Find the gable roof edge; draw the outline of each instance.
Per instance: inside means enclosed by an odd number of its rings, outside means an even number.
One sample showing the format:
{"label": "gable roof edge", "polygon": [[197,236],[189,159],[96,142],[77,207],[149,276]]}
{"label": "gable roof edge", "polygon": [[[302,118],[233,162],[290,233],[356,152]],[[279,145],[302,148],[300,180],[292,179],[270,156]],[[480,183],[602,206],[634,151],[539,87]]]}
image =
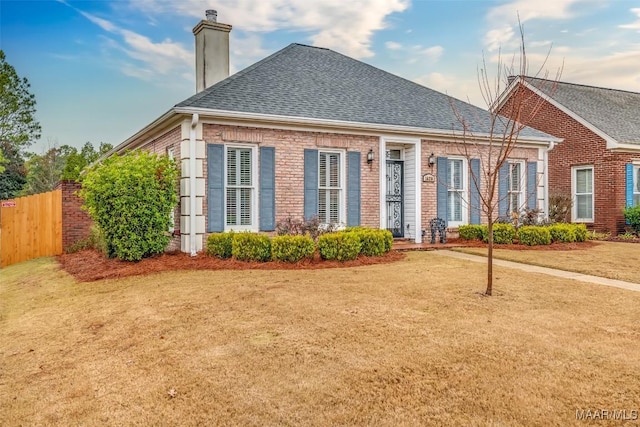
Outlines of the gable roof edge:
{"label": "gable roof edge", "polygon": [[499,110],[506,102],[520,83],[537,95],[591,131],[605,140],[607,149],[614,150],[620,148],[620,143],[615,139],[570,109],[568,108],[526,81],[526,78],[522,79],[516,78],[503,93],[496,104],[496,108]]}

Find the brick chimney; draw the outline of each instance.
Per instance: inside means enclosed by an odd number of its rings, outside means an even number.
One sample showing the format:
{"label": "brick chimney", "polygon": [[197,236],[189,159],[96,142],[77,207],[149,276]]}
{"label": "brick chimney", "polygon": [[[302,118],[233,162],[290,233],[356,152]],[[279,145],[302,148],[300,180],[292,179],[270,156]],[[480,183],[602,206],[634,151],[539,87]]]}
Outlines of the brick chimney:
{"label": "brick chimney", "polygon": [[229,34],[233,26],[217,22],[217,12],[214,10],[206,10],[206,19],[201,21],[194,27],[193,31],[195,38],[196,82],[196,94],[229,76]]}

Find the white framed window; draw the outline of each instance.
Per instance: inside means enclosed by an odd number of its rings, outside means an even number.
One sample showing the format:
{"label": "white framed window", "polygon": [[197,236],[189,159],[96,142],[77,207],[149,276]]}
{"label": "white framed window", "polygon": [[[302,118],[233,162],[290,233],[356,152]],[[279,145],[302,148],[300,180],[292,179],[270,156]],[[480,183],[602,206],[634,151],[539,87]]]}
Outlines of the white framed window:
{"label": "white framed window", "polygon": [[640,204],[640,165],[634,165],[633,168],[633,205],[635,206],[639,206]]}
{"label": "white framed window", "polygon": [[509,169],[508,196],[508,214],[514,213],[518,213],[525,207],[525,173],[524,162],[520,161],[510,161],[508,164]]}
{"label": "white framed window", "polygon": [[447,196],[447,221],[449,227],[456,227],[468,223],[468,176],[466,159],[458,158],[448,158],[448,168],[449,172],[447,178],[448,195]]}
{"label": "white framed window", "polygon": [[252,146],[225,146],[225,228],[231,230],[246,230],[255,229],[256,207],[256,190],[257,170],[256,149]]}
{"label": "white framed window", "polygon": [[573,221],[582,222],[593,222],[594,216],[593,168],[590,164],[589,166],[576,166],[572,168],[572,190],[574,203],[573,210]]}
{"label": "white framed window", "polygon": [[345,170],[344,153],[336,151],[320,151],[318,173],[319,180],[318,187],[318,217],[321,223],[330,224],[339,224],[345,222],[344,178],[345,174]]}

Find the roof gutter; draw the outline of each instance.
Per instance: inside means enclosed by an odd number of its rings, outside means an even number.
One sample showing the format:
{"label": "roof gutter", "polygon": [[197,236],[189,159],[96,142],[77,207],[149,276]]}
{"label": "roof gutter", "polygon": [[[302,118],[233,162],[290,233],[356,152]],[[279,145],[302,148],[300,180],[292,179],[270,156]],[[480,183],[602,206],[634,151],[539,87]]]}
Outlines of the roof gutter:
{"label": "roof gutter", "polygon": [[[232,111],[190,107],[176,107],[172,110],[179,114],[199,114],[204,117],[211,117],[245,121],[253,121],[257,120],[269,123],[280,123],[304,125],[313,125],[331,128],[346,128],[357,130],[378,131],[392,133],[401,133],[415,135],[435,136],[452,138],[469,137],[480,139],[490,140],[493,135],[486,133],[465,133],[461,131],[394,125],[358,122],[291,116],[286,116]],[[548,146],[552,141],[561,143],[562,139],[551,137],[527,137],[520,135],[519,139],[525,142]]]}

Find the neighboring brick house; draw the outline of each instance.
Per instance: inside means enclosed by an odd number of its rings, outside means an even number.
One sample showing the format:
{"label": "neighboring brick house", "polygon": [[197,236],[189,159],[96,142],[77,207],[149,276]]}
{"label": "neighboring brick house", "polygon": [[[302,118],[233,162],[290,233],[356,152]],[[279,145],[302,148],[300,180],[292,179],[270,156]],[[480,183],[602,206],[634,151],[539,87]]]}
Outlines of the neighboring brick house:
{"label": "neighboring brick house", "polygon": [[[480,160],[463,158],[458,143],[463,130],[452,107],[471,124],[464,134],[473,134],[472,143],[487,143],[491,129],[490,114],[486,111],[330,50],[298,44],[292,44],[232,76],[228,76],[228,36],[231,26],[218,23],[209,15],[194,28],[196,40],[196,76],[197,94],[176,105],[161,117],[115,148],[109,154],[137,148],[149,149],[161,153],[169,151],[181,164],[179,222],[180,247],[184,251],[194,253],[201,250],[207,233],[229,230],[273,231],[280,219],[318,216],[322,222],[390,229],[397,236],[422,241],[421,231],[427,229],[430,220],[437,216],[444,218],[451,229],[465,223],[480,223],[482,217],[477,207],[468,205],[475,198],[468,171],[479,172]],[[525,129],[508,165],[512,169],[501,174],[506,182],[515,175],[511,187],[500,186],[503,198],[520,208],[544,206],[546,192],[543,188],[546,153],[554,138],[533,129]]]}
{"label": "neighboring brick house", "polygon": [[571,196],[573,203],[571,221],[586,223],[589,228],[615,233],[623,232],[625,225],[623,207],[640,204],[640,93],[575,84],[528,77],[514,78],[502,97],[499,112],[509,115],[509,103],[516,99],[527,99],[526,108],[520,113],[528,115],[537,103],[541,106],[535,115],[527,120],[528,125],[564,140],[549,152],[549,193]]}

